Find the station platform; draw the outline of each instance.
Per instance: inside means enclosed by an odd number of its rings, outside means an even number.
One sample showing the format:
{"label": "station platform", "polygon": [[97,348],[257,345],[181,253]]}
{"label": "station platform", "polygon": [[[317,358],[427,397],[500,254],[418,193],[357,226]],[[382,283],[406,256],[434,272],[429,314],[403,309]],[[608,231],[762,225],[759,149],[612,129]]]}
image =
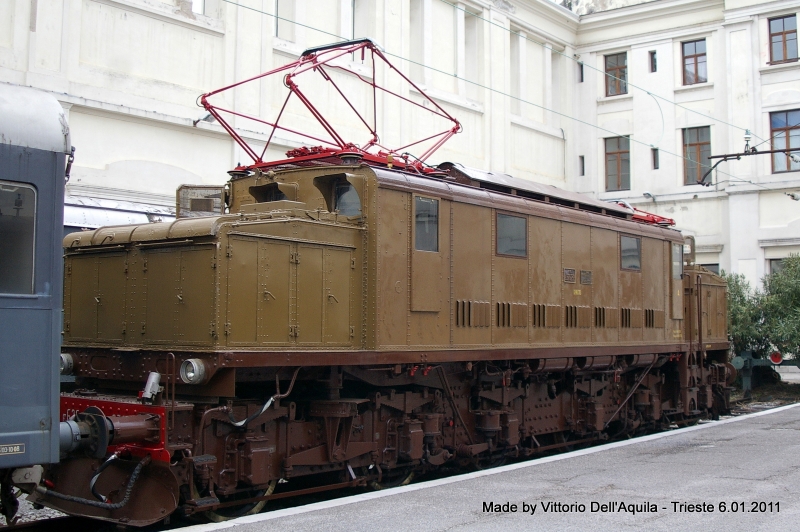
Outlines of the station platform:
{"label": "station platform", "polygon": [[232,532],[305,531],[488,531],[507,532],[511,530],[641,530],[670,531],[696,529],[735,531],[800,530],[800,407],[795,404],[691,427],[453,477],[250,516],[227,522],[187,527],[182,532],[206,532],[224,530]]}

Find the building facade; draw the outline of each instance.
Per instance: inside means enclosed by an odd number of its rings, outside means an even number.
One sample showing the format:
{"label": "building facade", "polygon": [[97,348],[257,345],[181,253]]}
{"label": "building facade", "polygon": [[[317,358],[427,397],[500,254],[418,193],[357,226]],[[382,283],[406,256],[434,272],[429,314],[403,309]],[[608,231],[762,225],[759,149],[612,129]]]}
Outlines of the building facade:
{"label": "building facade", "polygon": [[[800,204],[789,196],[800,188],[800,164],[784,153],[753,155],[723,162],[708,174],[708,168],[718,161],[707,156],[744,153],[746,144],[759,152],[800,146],[800,70],[797,60],[797,2],[705,1],[652,2],[581,16],[575,52],[585,64],[583,81],[576,94],[577,115],[593,117],[596,133],[576,136],[573,153],[586,159],[586,174],[575,181],[578,190],[595,191],[600,199],[622,198],[637,207],[676,219],[679,229],[696,237],[699,263],[743,274],[753,283],[780,266],[780,259],[800,251]],[[624,73],[609,79],[605,72]]]}
{"label": "building facade", "polygon": [[[398,67],[464,125],[464,130],[441,149],[430,162],[451,161],[616,200],[675,219],[679,228],[697,238],[698,262],[741,273],[755,282],[788,253],[800,251],[800,204],[786,194],[800,190],[800,165],[785,155],[757,155],[722,163],[705,179],[709,186],[695,184],[705,176],[708,155],[742,152],[746,129],[756,150],[800,146],[793,125],[800,120],[800,70],[797,63],[796,18],[800,1],[662,0],[616,8],[620,1],[595,9],[582,5],[580,16],[548,0],[8,0],[0,3],[0,82],[32,86],[54,93],[67,111],[76,152],[67,198],[68,224],[74,227],[168,219],[180,184],[223,184],[232,167],[248,158],[196,102],[198,95],[291,62],[306,48],[345,39],[370,37],[380,44]],[[426,124],[423,117],[382,99],[376,112],[382,138],[401,144]],[[277,89],[264,85],[234,90],[225,102],[229,108],[263,117],[272,116],[282,101]],[[303,142],[289,134],[278,134],[264,158],[278,158]],[[255,144],[264,143],[269,132],[235,122],[243,137]],[[337,75],[346,86],[351,75],[366,73],[355,57]],[[333,107],[328,118],[349,133],[356,131],[343,111]],[[415,91],[398,84],[395,89],[414,101]],[[379,69],[375,76],[391,84],[389,73]],[[288,117],[302,125],[302,115]]]}

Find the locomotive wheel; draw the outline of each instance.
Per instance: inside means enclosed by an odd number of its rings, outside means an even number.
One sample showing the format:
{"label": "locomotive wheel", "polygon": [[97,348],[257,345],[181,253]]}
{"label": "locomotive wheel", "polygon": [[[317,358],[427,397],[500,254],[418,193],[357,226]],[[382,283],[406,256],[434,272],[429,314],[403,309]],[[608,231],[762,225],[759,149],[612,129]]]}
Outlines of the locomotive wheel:
{"label": "locomotive wheel", "polygon": [[[198,514],[198,520],[206,522],[221,522],[261,512],[266,505],[268,501],[260,501],[258,502],[223,508],[216,510],[206,511]],[[219,497],[221,502],[230,502],[237,499],[245,499],[253,497],[259,497],[272,494],[277,484],[277,480],[271,482],[266,490],[259,490],[241,493],[228,498]]]}
{"label": "locomotive wheel", "polygon": [[390,470],[384,473],[380,482],[374,481],[370,482],[369,485],[372,489],[376,491],[408,485],[413,480],[414,474],[413,470],[403,469],[396,470]]}

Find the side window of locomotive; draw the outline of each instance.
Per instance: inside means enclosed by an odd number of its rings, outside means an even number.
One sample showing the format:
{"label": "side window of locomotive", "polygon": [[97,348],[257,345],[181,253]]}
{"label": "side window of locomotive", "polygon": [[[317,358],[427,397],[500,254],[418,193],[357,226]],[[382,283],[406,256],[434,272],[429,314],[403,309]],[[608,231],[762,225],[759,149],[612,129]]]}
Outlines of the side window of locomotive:
{"label": "side window of locomotive", "polygon": [[641,269],[641,238],[620,235],[620,263],[622,269],[640,271]]}
{"label": "side window of locomotive", "polygon": [[361,207],[360,198],[356,189],[351,183],[345,180],[341,180],[336,182],[334,190],[334,209],[344,216],[361,216]]}
{"label": "side window of locomotive", "polygon": [[683,270],[683,244],[676,244],[672,243],[672,278],[675,280],[679,280],[682,278]]}
{"label": "side window of locomotive", "polygon": [[249,187],[248,191],[258,203],[280,201],[288,199],[285,193],[281,191],[277,183],[271,183],[269,184]]}
{"label": "side window of locomotive", "polygon": [[32,294],[34,290],[34,258],[36,203],[36,191],[31,185],[0,181],[0,241],[0,293],[13,294]]}
{"label": "side window of locomotive", "polygon": [[438,252],[438,214],[439,200],[421,197],[415,197],[415,206],[414,211],[415,215],[415,250]]}
{"label": "side window of locomotive", "polygon": [[497,238],[496,247],[498,255],[508,255],[518,257],[527,257],[527,219],[524,217],[514,216],[497,213]]}

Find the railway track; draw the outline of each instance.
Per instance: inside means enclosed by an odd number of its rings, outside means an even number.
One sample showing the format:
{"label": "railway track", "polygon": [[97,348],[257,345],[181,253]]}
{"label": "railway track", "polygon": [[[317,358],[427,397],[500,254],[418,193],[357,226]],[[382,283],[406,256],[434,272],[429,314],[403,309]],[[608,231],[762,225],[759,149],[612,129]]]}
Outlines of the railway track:
{"label": "railway track", "polygon": [[103,523],[84,518],[67,516],[61,517],[52,517],[29,521],[9,526],[0,525],[0,530],[12,532],[13,531],[40,532],[59,532],[71,530],[79,530],[83,532],[100,532]]}
{"label": "railway track", "polygon": [[[21,531],[42,532],[73,530],[80,530],[84,532],[108,532],[120,530],[120,525],[83,518],[70,516],[44,517],[9,526],[0,525],[0,530],[7,532]],[[266,511],[273,511],[346,497],[363,493],[364,487],[353,487],[275,499],[269,502]],[[729,416],[720,416],[724,419],[739,416],[782,406],[781,402],[772,402],[760,403],[756,402],[746,403],[740,399]],[[141,528],[130,529],[151,532],[175,530],[199,523],[186,518],[174,517],[168,522]],[[453,471],[431,473],[419,480],[431,480],[465,474],[465,471]],[[21,511],[23,518],[30,519],[38,512],[21,500]],[[531,460],[560,452],[568,452],[573,449],[568,448],[526,459]],[[685,425],[672,426],[672,430],[682,429]],[[275,493],[280,494],[280,489]]]}

